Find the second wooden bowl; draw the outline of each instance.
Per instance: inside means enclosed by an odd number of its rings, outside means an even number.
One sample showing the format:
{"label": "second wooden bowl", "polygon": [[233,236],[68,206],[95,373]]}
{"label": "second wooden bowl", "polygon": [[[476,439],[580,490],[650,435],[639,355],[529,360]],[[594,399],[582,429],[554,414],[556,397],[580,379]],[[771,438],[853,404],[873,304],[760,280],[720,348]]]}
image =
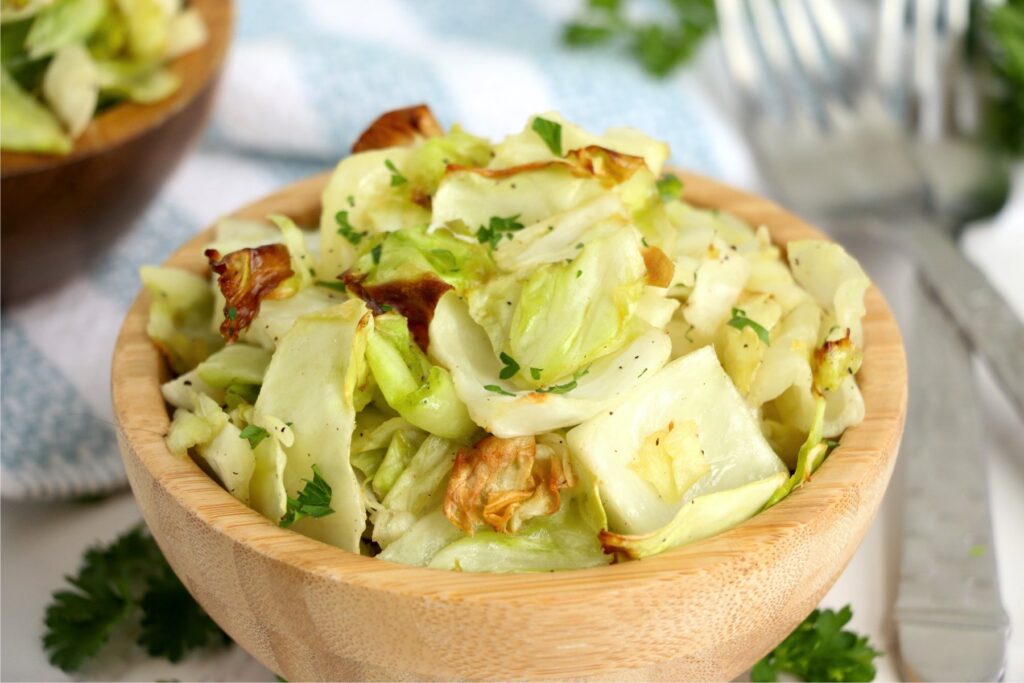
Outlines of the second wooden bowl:
{"label": "second wooden bowl", "polygon": [[[868,290],[864,358],[859,378],[867,409],[864,422],[845,431],[840,444],[810,482],[770,510],[721,535],[647,559],[598,568],[542,574],[466,574],[409,567],[348,553],[280,528],[236,500],[188,460],[174,458],[163,443],[170,419],[158,387],[168,377],[165,365],[145,334],[149,298],[142,293],[131,308],[117,342],[113,364],[113,400],[121,448],[130,484],[151,530],[173,568],[195,597],[237,643],[288,680],[582,678],[650,680],[732,679],[762,657],[813,609],[846,566],[873,519],[890,478],[904,424],[906,400],[906,364],[898,328],[878,289]],[[696,176],[682,174],[689,202],[729,210],[755,225],[765,224],[779,245],[798,238],[825,238],[799,219],[764,200]],[[237,213],[253,219],[280,212],[307,224],[316,224],[325,175],[297,183]],[[167,264],[207,273],[200,247],[211,238],[208,230],[182,247]]]}
{"label": "second wooden bowl", "polygon": [[20,299],[54,286],[83,267],[139,214],[199,135],[212,108],[214,91],[232,33],[233,9],[230,0],[190,0],[207,25],[208,39],[203,46],[176,59],[169,67],[181,78],[182,86],[167,99],[148,105],[121,103],[98,115],[75,143],[70,154],[59,156],[4,151],[0,157],[0,209],[2,268],[2,296],[5,302]]}

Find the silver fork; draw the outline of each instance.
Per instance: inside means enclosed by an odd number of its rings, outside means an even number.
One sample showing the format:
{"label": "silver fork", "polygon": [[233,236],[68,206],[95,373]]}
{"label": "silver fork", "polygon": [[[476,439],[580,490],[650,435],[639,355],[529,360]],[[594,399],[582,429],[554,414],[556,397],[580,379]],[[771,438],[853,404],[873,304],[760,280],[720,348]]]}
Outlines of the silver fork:
{"label": "silver fork", "polygon": [[[920,0],[911,42],[915,52],[911,88],[903,68],[904,20],[908,0],[882,1],[879,50],[879,86],[860,69],[860,55],[833,0],[716,0],[726,63],[738,87],[741,121],[766,179],[780,198],[795,208],[837,226],[869,214],[877,219],[872,225],[913,255],[926,282],[985,361],[1020,415],[1024,417],[1024,324],[982,274],[956,248],[952,234],[966,219],[996,209],[1005,199],[1005,181],[1001,192],[978,192],[978,188],[999,187],[984,170],[992,168],[969,137],[945,135],[945,128],[977,130],[977,116],[971,119],[972,83],[955,48],[967,27],[964,12],[950,8],[967,6],[969,0]],[[911,104],[921,141],[915,145],[889,107],[896,94]],[[946,102],[957,103],[958,117],[945,117]]]}
{"label": "silver fork", "polygon": [[[717,0],[721,35],[727,64],[739,89],[744,127],[766,178],[780,196],[798,210],[819,217],[829,227],[872,231],[877,238],[896,241],[924,260],[939,254],[957,253],[947,235],[936,230],[926,210],[931,195],[906,134],[886,110],[881,96],[857,66],[856,49],[832,0]],[[904,496],[904,544],[896,614],[904,673],[919,680],[997,680],[1004,662],[1007,619],[999,598],[980,425],[973,398],[974,385],[967,344],[929,294],[916,281],[912,291],[910,348],[911,396],[903,459],[908,484]],[[936,26],[919,13],[914,47],[920,54],[914,102],[924,130],[934,134],[936,114],[929,110],[945,101],[921,60],[935,60],[954,32],[936,35]],[[879,65],[890,68],[890,94],[903,92],[894,39],[902,37],[906,6],[895,9],[885,0],[881,10],[890,30],[883,31]],[[943,277],[953,277],[966,264],[960,259]],[[1024,337],[1010,337],[1007,352]]]}

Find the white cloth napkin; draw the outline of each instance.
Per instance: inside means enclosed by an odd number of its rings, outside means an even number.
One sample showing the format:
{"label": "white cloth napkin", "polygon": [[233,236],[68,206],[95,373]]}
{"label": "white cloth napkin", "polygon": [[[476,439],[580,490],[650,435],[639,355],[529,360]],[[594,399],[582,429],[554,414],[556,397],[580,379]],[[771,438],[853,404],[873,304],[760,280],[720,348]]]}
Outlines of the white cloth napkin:
{"label": "white cloth napkin", "polygon": [[[741,143],[689,73],[658,81],[618,54],[563,49],[559,39],[561,22],[579,6],[574,2],[472,0],[456,4],[442,0],[302,0],[289,3],[239,0],[237,32],[207,135],[131,229],[83,275],[51,294],[3,309],[0,337],[2,348],[2,408],[0,488],[5,499],[37,499],[85,496],[119,488],[125,481],[113,431],[109,392],[110,356],[123,315],[139,290],[138,266],[163,261],[180,243],[215,219],[291,181],[327,169],[343,156],[358,133],[382,111],[420,102],[429,103],[444,124],[459,122],[470,131],[496,138],[520,129],[529,114],[553,108],[592,130],[630,124],[671,143],[674,164],[745,186],[751,182],[750,164]],[[1024,260],[1024,199],[1019,191],[1015,208],[985,233],[969,240],[970,251],[1024,310],[1024,274],[1014,266]]]}

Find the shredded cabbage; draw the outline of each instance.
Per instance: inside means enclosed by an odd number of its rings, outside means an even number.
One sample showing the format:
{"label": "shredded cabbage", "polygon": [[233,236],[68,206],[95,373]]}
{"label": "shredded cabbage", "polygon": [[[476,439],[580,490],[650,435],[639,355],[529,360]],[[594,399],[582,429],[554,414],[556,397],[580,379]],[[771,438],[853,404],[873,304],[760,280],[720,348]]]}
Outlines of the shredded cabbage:
{"label": "shredded cabbage", "polygon": [[[857,263],[836,245],[808,240],[774,245],[766,227],[684,202],[685,183],[661,173],[668,147],[625,128],[594,136],[550,113],[530,119],[525,129],[494,145],[455,126],[446,134],[427,107],[421,105],[386,113],[356,140],[354,154],[338,164],[324,190],[318,234],[310,234],[282,215],[263,221],[226,219],[218,223],[210,257],[218,277],[212,280],[168,268],[142,271],[153,298],[149,331],[177,374],[160,389],[174,413],[167,446],[180,457],[188,454],[226,489],[273,521],[346,550],[404,564],[457,571],[556,571],[647,557],[728,530],[805,484],[843,431],[863,419],[865,407],[856,379],[863,355],[862,317],[868,280]],[[103,90],[131,27],[103,19],[101,57],[92,52]],[[120,0],[132,6],[144,45],[187,40],[190,30],[179,13],[184,39],[145,28],[156,0]],[[308,492],[316,466],[318,494]]]}

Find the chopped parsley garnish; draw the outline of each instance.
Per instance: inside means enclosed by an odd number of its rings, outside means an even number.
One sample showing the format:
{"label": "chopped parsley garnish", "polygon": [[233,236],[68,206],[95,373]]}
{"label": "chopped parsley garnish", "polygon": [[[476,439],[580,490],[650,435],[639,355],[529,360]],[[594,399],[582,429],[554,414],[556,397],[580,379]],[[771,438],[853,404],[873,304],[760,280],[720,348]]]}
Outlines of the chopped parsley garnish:
{"label": "chopped parsley garnish", "polygon": [[778,680],[779,673],[786,672],[806,681],[872,681],[876,674],[874,659],[882,654],[870,645],[868,638],[842,628],[852,619],[852,609],[847,605],[837,612],[830,609],[821,610],[815,609],[785,640],[754,666],[751,672],[751,680],[757,682],[773,682]]}
{"label": "chopped parsley garnish", "polygon": [[253,424],[250,424],[241,430],[239,437],[248,440],[252,448],[255,449],[261,441],[268,437],[268,433],[266,429]]}
{"label": "chopped parsley garnish", "polygon": [[352,195],[348,195],[346,199],[347,202],[350,208],[354,208],[355,206],[355,200],[353,196]]}
{"label": "chopped parsley garnish", "polygon": [[226,315],[228,319],[233,321],[237,319],[237,307],[232,306],[227,309]]}
{"label": "chopped parsley garnish", "polygon": [[543,371],[543,368],[530,368],[530,372],[531,376],[534,380],[539,380]]}
{"label": "chopped parsley garnish", "polygon": [[766,345],[770,345],[770,336],[768,330],[758,323],[750,319],[746,316],[746,312],[742,309],[734,307],[732,310],[732,317],[727,324],[735,329],[742,330],[748,327],[753,330],[761,341]]}
{"label": "chopped parsley garnish", "polygon": [[490,392],[506,396],[514,397],[516,395],[507,391],[501,387],[497,385],[489,384],[491,385],[484,385],[484,389]]}
{"label": "chopped parsley garnish", "polygon": [[511,239],[512,233],[524,228],[523,224],[518,222],[519,214],[508,217],[501,217],[495,216],[491,218],[487,227],[481,226],[477,231],[476,235],[478,240],[481,244],[486,243],[490,244],[492,250],[496,248],[503,235]]}
{"label": "chopped parsley garnish", "polygon": [[537,133],[552,153],[558,157],[562,157],[562,128],[561,124],[539,117],[534,118],[531,128]]}
{"label": "chopped parsley garnish", "polygon": [[679,199],[683,191],[683,183],[678,177],[671,173],[663,176],[657,180],[656,185],[660,198],[664,201]]}
{"label": "chopped parsley garnish", "polygon": [[383,244],[376,244],[370,251],[372,260],[375,265],[378,265],[380,262],[382,251]]}
{"label": "chopped parsley garnish", "polygon": [[343,282],[335,281],[330,281],[318,280],[314,283],[318,286],[326,288],[343,293],[347,292],[347,286]]}
{"label": "chopped parsley garnish", "polygon": [[642,236],[641,239],[642,245],[646,248],[648,248],[650,246],[647,241],[646,238]]}
{"label": "chopped parsley garnish", "polygon": [[391,172],[390,183],[392,187],[400,186],[406,184],[407,180],[399,171],[393,162],[389,159],[385,161],[385,165],[390,172]]}
{"label": "chopped parsley garnish", "polygon": [[326,516],[335,512],[330,506],[332,491],[331,487],[321,476],[318,466],[312,465],[313,480],[305,480],[306,484],[295,499],[288,497],[287,502],[287,511],[278,524],[282,527],[287,527],[305,517],[317,518]]}
{"label": "chopped parsley garnish", "polygon": [[93,546],[85,553],[78,575],[66,578],[70,586],[55,592],[46,610],[43,644],[48,653],[50,663],[67,672],[77,671],[101,650],[113,635],[128,632],[120,628],[127,623],[135,624],[139,631],[138,644],[152,655],[178,662],[189,650],[231,642],[194,600],[170,568],[153,539],[140,524],[106,546]]}
{"label": "chopped parsley garnish", "polygon": [[339,227],[337,233],[341,235],[353,245],[358,245],[367,233],[358,231],[349,223],[347,211],[338,211],[334,217]]}
{"label": "chopped parsley garnish", "polygon": [[577,270],[575,278],[576,277],[577,279],[581,277],[582,273],[582,270]]}
{"label": "chopped parsley garnish", "polygon": [[572,380],[564,384],[541,388],[536,391],[539,393],[547,393],[564,394],[576,388],[578,380],[589,373],[589,367],[574,371]]}
{"label": "chopped parsley garnish", "polygon": [[518,362],[510,356],[504,352],[500,352],[499,357],[504,366],[500,372],[499,377],[504,380],[509,379],[519,372],[520,366]]}

